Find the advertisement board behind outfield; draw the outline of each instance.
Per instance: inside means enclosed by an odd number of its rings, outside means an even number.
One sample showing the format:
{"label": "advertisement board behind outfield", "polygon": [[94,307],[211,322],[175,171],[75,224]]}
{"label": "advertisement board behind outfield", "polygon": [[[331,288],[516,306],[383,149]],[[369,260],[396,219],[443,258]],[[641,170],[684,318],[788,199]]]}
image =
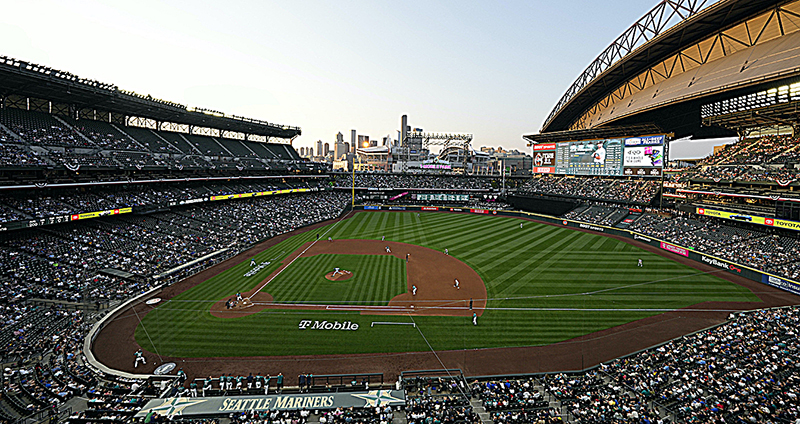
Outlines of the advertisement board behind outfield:
{"label": "advertisement board behind outfield", "polygon": [[784,290],[788,291],[795,294],[800,294],[800,285],[772,275],[762,274],[762,282],[771,286]]}
{"label": "advertisement board behind outfield", "polygon": [[579,226],[581,228],[587,229],[600,232],[605,232],[605,231],[602,227],[598,227],[590,224],[580,223]]}
{"label": "advertisement board behind outfield", "polygon": [[689,257],[688,250],[665,242],[660,242],[660,247],[664,250],[670,251],[670,252],[678,254],[682,256]]}

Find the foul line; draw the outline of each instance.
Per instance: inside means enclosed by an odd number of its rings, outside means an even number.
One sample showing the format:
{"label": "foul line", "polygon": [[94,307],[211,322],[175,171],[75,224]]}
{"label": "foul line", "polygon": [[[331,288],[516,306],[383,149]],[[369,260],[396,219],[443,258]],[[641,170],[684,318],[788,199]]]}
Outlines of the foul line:
{"label": "foul line", "polygon": [[131,308],[136,316],[146,335],[154,349],[156,354],[159,358],[160,362],[163,363],[163,359],[158,351],[157,347],[151,338],[148,331],[147,332],[146,326],[142,323],[141,319],[136,311],[135,307]]}
{"label": "foul line", "polygon": [[[420,326],[416,325],[416,323],[412,315],[408,314],[409,317],[423,339],[440,364],[443,370],[447,373],[451,380],[455,380],[447,367],[446,367],[441,359],[424,334],[421,330]],[[456,384],[456,386],[463,397],[468,401],[471,399],[467,396],[461,388],[459,384]]]}
{"label": "foul line", "polygon": [[[262,285],[255,291],[253,292],[253,296],[258,293],[267,285],[279,275],[286,269],[297,259],[301,256],[323,238],[313,240],[310,245],[294,258],[267,281]],[[323,237],[336,227],[347,215],[344,217],[340,218],[337,222],[322,234],[322,238]]]}

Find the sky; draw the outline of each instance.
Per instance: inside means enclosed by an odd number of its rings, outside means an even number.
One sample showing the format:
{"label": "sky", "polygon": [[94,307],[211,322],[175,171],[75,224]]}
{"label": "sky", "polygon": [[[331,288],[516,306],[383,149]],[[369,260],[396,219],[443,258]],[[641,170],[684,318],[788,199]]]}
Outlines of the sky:
{"label": "sky", "polygon": [[395,139],[401,115],[407,114],[410,126],[433,132],[472,133],[474,148],[484,145],[529,151],[521,135],[538,132],[547,115],[569,85],[605,47],[656,4],[656,0],[616,0],[604,2],[586,0],[422,1],[341,0],[337,1],[186,1],[180,0],[152,1],[25,0],[5,2],[0,19],[0,55],[54,68],[164,100],[303,128],[294,146],[310,146],[318,140],[333,143],[337,132],[342,132],[348,142],[351,129],[378,139],[388,135]]}

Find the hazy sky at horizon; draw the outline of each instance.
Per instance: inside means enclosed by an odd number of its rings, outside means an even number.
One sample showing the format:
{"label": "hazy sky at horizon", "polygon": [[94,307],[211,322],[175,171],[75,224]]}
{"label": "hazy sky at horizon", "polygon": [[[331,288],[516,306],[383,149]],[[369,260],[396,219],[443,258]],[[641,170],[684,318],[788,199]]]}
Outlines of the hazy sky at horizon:
{"label": "hazy sky at horizon", "polygon": [[300,127],[304,130],[294,146],[310,146],[319,139],[333,143],[336,132],[342,132],[348,142],[351,128],[374,139],[396,134],[401,114],[409,115],[409,125],[430,131],[474,133],[474,146],[490,145],[527,150],[521,134],[537,132],[552,107],[575,78],[609,43],[656,4],[656,0],[599,2],[586,0],[485,2],[481,1],[249,1],[214,2],[181,0],[99,1],[59,1],[29,0],[6,3],[0,18],[1,54],[116,85],[123,89],[178,103]]}

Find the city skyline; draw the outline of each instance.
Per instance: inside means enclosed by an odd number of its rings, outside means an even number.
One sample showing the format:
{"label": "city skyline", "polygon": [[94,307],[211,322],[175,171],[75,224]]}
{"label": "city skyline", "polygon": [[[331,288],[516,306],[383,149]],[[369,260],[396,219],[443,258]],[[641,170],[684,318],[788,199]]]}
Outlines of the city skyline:
{"label": "city skyline", "polygon": [[410,125],[434,132],[475,133],[475,144],[525,149],[521,134],[537,132],[550,110],[572,81],[610,42],[656,3],[617,0],[614,7],[589,1],[576,1],[568,5],[543,1],[513,1],[498,5],[475,2],[438,1],[325,3],[319,2],[233,2],[229,3],[145,0],[134,4],[81,0],[70,2],[43,1],[11,2],[0,19],[0,36],[4,41],[3,55],[43,65],[161,99],[302,128],[303,134],[293,145],[310,147],[319,139],[330,141],[330,134],[355,128],[362,134],[396,137],[400,116],[407,113]]}

